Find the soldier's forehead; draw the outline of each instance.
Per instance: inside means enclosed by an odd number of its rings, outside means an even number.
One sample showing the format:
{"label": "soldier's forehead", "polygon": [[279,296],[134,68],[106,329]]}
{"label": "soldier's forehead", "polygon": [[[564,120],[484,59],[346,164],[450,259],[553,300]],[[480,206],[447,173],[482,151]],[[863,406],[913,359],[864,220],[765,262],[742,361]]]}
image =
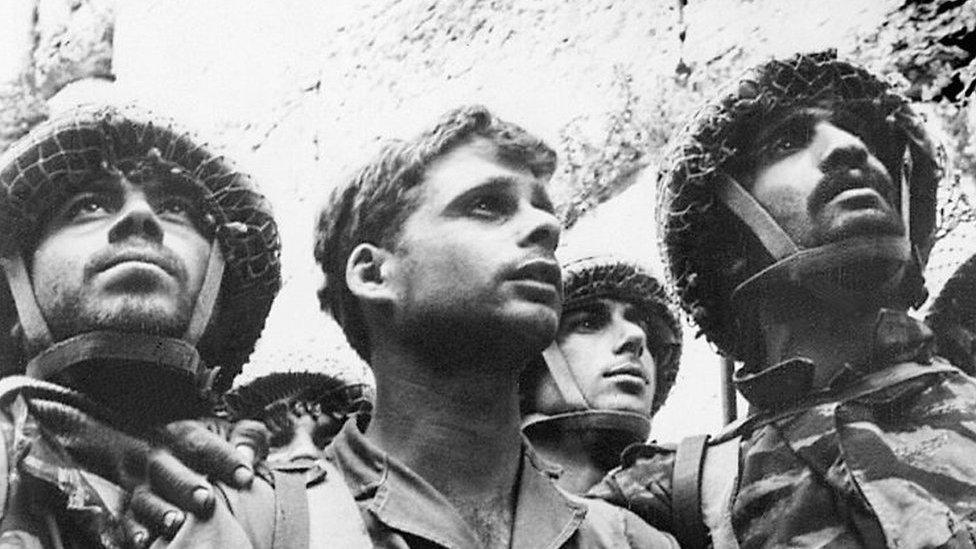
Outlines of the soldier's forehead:
{"label": "soldier's forehead", "polygon": [[75,192],[122,192],[127,184],[140,189],[144,192],[172,194],[196,194],[199,190],[199,186],[189,178],[172,176],[165,174],[152,174],[142,177],[130,177],[130,174],[116,173],[107,173],[87,178],[71,189]]}

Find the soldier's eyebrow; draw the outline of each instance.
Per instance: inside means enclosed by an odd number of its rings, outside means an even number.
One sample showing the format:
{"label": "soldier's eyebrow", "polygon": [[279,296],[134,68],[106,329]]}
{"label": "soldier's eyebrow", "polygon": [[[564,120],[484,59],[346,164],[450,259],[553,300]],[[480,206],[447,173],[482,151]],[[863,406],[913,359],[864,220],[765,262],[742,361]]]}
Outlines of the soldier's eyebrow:
{"label": "soldier's eyebrow", "polygon": [[831,112],[825,109],[817,108],[794,109],[760,129],[753,141],[751,149],[755,151],[760,149],[771,140],[775,139],[785,131],[800,128],[811,128],[821,121],[830,119]]}
{"label": "soldier's eyebrow", "polygon": [[112,175],[105,175],[88,179],[71,189],[71,196],[85,193],[109,193],[122,191],[122,182],[120,178]]}
{"label": "soldier's eyebrow", "polygon": [[146,192],[161,196],[182,196],[190,198],[197,198],[201,196],[202,191],[201,186],[190,180],[184,177],[172,176],[152,177],[140,182],[140,184]]}

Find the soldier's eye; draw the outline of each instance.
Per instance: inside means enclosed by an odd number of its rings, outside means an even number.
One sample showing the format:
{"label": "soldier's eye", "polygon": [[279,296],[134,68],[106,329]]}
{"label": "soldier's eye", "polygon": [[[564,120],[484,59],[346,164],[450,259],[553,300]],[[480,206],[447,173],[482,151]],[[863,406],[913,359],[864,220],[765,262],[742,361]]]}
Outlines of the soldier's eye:
{"label": "soldier's eye", "polygon": [[770,152],[775,155],[781,155],[790,154],[804,148],[809,143],[809,133],[800,128],[789,128],[774,138],[770,147]]}
{"label": "soldier's eye", "polygon": [[506,215],[510,208],[510,202],[506,197],[493,194],[478,196],[469,205],[469,211],[476,216],[491,218]]}
{"label": "soldier's eye", "polygon": [[73,198],[65,205],[62,216],[65,219],[69,220],[82,219],[100,215],[111,211],[111,204],[109,199],[105,196],[94,193],[83,193]]}
{"label": "soldier's eye", "polygon": [[170,197],[159,204],[156,209],[158,214],[163,217],[168,219],[184,221],[195,222],[198,216],[198,211],[195,205],[190,199],[183,197]]}
{"label": "soldier's eye", "polygon": [[590,333],[595,332],[601,329],[607,320],[598,313],[587,311],[579,311],[570,313],[564,316],[563,325],[561,331],[567,333]]}

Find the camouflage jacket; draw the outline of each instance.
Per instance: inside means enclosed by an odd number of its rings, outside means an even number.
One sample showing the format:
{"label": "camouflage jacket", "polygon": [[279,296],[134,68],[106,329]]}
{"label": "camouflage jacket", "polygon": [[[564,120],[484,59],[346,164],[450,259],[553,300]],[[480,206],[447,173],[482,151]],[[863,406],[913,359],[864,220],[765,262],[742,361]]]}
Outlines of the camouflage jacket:
{"label": "camouflage jacket", "polygon": [[[587,494],[629,507],[658,528],[677,533],[680,540],[696,517],[707,530],[707,536],[686,546],[712,544],[716,547],[976,547],[976,380],[929,353],[930,332],[903,313],[881,320],[871,363],[849,371],[827,391],[802,395],[798,402],[765,409],[713,439],[697,463],[700,501],[691,515],[681,508],[688,499],[675,491],[688,467],[678,463],[676,448],[645,444],[625,451],[624,463]],[[774,368],[772,387],[791,392],[784,380],[795,379],[812,364],[792,360]],[[756,375],[755,382],[770,382]]]}

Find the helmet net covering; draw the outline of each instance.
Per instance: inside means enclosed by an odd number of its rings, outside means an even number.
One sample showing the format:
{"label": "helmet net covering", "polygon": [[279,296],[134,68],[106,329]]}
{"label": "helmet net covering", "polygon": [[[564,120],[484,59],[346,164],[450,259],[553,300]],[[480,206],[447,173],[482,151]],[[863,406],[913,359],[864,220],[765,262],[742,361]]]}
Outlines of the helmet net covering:
{"label": "helmet net covering", "polygon": [[[737,324],[731,296],[738,286],[775,261],[754,233],[732,213],[719,197],[717,188],[728,176],[740,153],[760,128],[793,109],[822,108],[847,111],[868,122],[871,152],[885,165],[894,182],[908,198],[902,212],[908,217],[908,232],[917,258],[923,265],[933,244],[937,187],[942,174],[935,148],[928,140],[921,118],[912,111],[907,100],[885,83],[863,69],[837,59],[833,50],[767,62],[745,73],[729,89],[701,109],[682,132],[662,166],[658,182],[657,207],[660,241],[667,279],[681,305],[722,353],[742,360],[742,350],[737,347],[746,336]],[[923,291],[919,277],[912,279],[912,287],[902,289],[907,295]],[[905,299],[912,305],[917,294]]]}
{"label": "helmet net covering", "polygon": [[273,405],[280,402],[288,403],[297,402],[318,403],[324,412],[344,415],[361,411],[369,411],[372,407],[373,396],[371,387],[365,383],[351,383],[332,375],[310,372],[280,372],[258,378],[248,384],[232,389],[223,396],[229,419],[236,421],[243,419],[263,419]]}
{"label": "helmet net covering", "polygon": [[[208,367],[222,367],[213,382],[214,390],[225,391],[248,358],[262,330],[272,302],[280,287],[280,239],[268,201],[259,193],[250,178],[187,131],[134,105],[123,106],[82,106],[40,125],[0,156],[0,253],[5,257],[29,253],[37,238],[45,214],[93,179],[119,173],[134,162],[150,159],[151,170],[164,170],[167,177],[184,177],[198,188],[203,211],[225,262],[216,313],[197,349]],[[10,297],[5,284],[0,292],[5,317],[11,315]]]}
{"label": "helmet net covering", "polygon": [[651,415],[657,412],[665,402],[676,381],[682,349],[682,328],[662,284],[642,267],[634,263],[618,260],[611,257],[589,257],[574,261],[563,266],[564,312],[573,310],[603,297],[636,305],[647,326],[655,326],[654,319],[661,320],[668,329],[666,334],[647,334],[648,349],[654,357],[656,368],[656,386]]}
{"label": "helmet net covering", "polygon": [[970,375],[976,374],[976,344],[976,269],[976,255],[973,255],[958,267],[946,283],[932,304],[926,319],[936,336],[940,354]]}

